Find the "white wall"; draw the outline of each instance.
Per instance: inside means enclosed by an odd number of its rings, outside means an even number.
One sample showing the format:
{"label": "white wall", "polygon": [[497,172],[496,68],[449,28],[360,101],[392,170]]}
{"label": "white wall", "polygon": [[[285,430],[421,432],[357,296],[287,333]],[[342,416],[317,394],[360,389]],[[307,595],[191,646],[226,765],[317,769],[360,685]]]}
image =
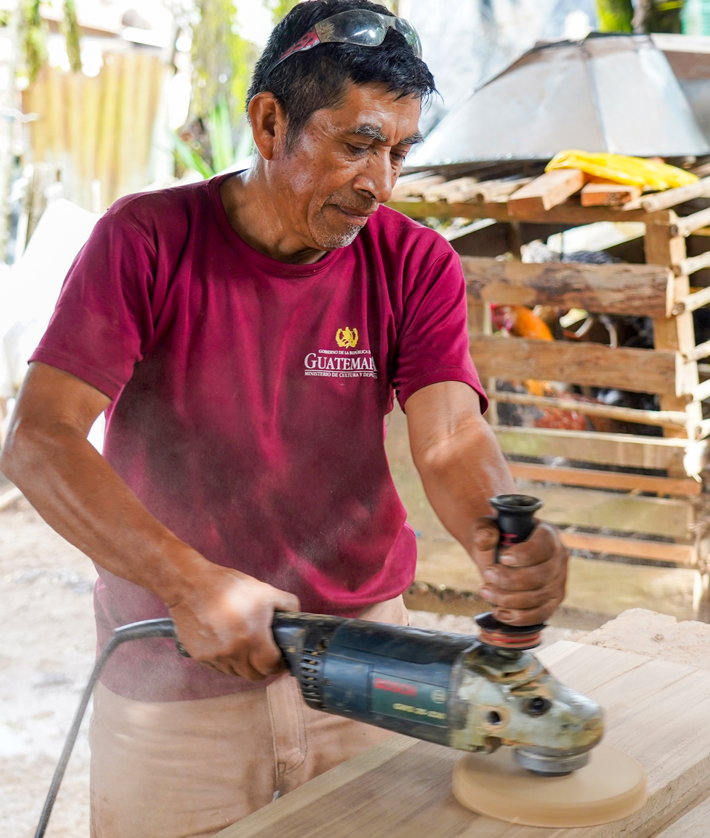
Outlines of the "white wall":
{"label": "white wall", "polygon": [[[570,34],[566,29],[579,23],[580,12],[586,14],[592,28],[596,25],[596,0],[406,0],[406,15],[418,30],[423,42],[424,60],[429,64],[444,100],[443,109],[447,110],[534,45],[539,40],[554,40]],[[431,116],[436,115],[443,105],[434,103]]]}

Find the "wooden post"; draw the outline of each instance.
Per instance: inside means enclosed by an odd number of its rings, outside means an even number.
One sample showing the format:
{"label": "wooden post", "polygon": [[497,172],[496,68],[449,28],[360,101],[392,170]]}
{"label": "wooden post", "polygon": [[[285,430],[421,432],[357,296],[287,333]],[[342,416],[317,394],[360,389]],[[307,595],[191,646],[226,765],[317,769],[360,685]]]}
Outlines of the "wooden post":
{"label": "wooden post", "polygon": [[[645,239],[646,259],[647,263],[675,269],[686,259],[686,245],[684,236],[674,235],[674,218],[669,225],[648,225]],[[662,318],[654,318],[654,338],[655,348],[675,351],[687,356],[692,354],[695,347],[695,337],[692,313],[684,312],[674,317]],[[699,403],[693,401],[690,395],[666,395],[661,398],[661,410],[684,411],[688,418],[688,426],[692,434],[694,428],[698,426],[702,420],[702,409]],[[679,362],[679,373],[682,377],[678,387],[686,392],[699,383],[697,361]],[[672,293],[674,301],[681,299],[689,294],[689,278],[685,274],[674,277]],[[681,437],[689,436],[684,430],[667,429],[664,433],[668,436]],[[676,477],[685,476],[675,474],[670,476]]]}
{"label": "wooden post", "polygon": [[[685,238],[678,233],[672,216],[669,226],[648,224],[645,239],[646,263],[658,264],[675,270],[687,257]],[[654,344],[656,349],[670,349],[681,353],[687,357],[695,348],[695,338],[692,312],[686,311],[677,316],[654,320]],[[689,395],[661,396],[661,410],[684,410],[688,418],[687,431],[664,428],[664,436],[679,437],[695,435],[695,430],[702,421],[702,406]],[[702,615],[707,609],[708,576],[703,568],[696,572],[693,606],[696,617]],[[697,361],[691,360],[678,365],[684,391],[699,383]],[[679,274],[673,281],[673,300],[677,301],[690,293],[690,282],[687,275]],[[686,477],[684,469],[669,469],[668,477]],[[699,560],[698,549],[700,543],[696,542],[694,560]]]}

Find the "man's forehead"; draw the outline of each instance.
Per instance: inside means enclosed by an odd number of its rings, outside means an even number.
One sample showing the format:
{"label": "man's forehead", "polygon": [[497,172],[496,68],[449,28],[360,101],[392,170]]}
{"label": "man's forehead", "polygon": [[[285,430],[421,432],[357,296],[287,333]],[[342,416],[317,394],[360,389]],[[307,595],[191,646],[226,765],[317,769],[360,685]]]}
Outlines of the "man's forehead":
{"label": "man's forehead", "polygon": [[340,133],[358,136],[388,145],[401,144],[412,144],[422,140],[418,130],[418,124],[421,113],[421,99],[411,95],[402,96],[399,92],[389,90],[382,84],[355,84],[351,83],[338,106],[327,110],[332,126]]}

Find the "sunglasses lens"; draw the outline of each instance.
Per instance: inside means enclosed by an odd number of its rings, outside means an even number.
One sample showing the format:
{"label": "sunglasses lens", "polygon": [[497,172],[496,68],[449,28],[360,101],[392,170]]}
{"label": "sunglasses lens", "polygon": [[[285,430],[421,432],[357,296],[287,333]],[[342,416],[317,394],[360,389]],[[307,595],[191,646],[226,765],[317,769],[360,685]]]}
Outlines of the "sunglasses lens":
{"label": "sunglasses lens", "polygon": [[413,51],[416,57],[420,59],[422,58],[422,46],[420,38],[413,26],[407,21],[401,18],[397,18],[394,25],[397,31],[402,34]]}
{"label": "sunglasses lens", "polygon": [[322,43],[348,43],[360,46],[372,47],[381,45],[384,41],[387,29],[377,14],[364,10],[354,10],[334,15],[318,23],[315,27]]}

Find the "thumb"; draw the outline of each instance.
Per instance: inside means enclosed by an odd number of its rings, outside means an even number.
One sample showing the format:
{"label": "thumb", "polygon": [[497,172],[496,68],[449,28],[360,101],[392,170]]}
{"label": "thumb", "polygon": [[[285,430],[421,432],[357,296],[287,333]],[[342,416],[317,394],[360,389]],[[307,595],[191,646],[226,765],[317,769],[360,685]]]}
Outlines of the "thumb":
{"label": "thumb", "polygon": [[274,611],[287,611],[298,612],[301,610],[300,601],[296,595],[283,591],[279,591],[277,596],[273,599],[272,604]]}
{"label": "thumb", "polygon": [[500,536],[500,531],[495,520],[491,517],[481,517],[474,523],[473,538],[473,559],[481,574],[487,568],[495,564],[495,550],[498,544]]}

